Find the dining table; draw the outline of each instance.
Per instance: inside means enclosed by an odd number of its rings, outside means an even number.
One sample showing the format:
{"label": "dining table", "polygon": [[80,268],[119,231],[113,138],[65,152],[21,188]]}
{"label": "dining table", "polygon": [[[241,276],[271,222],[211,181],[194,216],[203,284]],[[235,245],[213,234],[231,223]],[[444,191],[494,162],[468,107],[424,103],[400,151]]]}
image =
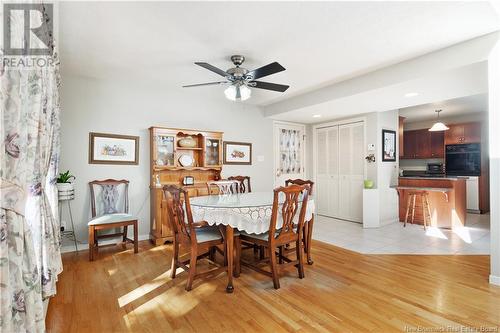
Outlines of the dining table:
{"label": "dining table", "polygon": [[[252,234],[260,234],[265,233],[269,230],[274,198],[274,192],[269,191],[267,192],[256,192],[227,194],[203,196],[191,198],[190,203],[194,221],[206,221],[209,225],[224,226],[225,230],[225,234],[227,259],[227,272],[228,280],[226,291],[231,294],[234,290],[233,282],[234,268],[234,238],[235,232],[242,231]],[[305,221],[312,220],[315,208],[314,200],[310,195],[306,209]],[[281,228],[282,222],[281,213],[279,208],[276,229]],[[283,203],[285,198],[280,196],[278,200],[280,207]],[[297,211],[295,219],[299,217],[299,211]],[[310,248],[310,241],[307,243]]]}

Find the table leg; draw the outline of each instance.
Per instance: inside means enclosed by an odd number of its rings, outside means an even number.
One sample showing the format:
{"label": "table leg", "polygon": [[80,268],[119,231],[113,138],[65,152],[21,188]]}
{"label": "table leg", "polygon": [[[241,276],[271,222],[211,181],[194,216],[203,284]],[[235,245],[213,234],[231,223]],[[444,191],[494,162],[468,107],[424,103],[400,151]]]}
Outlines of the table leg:
{"label": "table leg", "polygon": [[227,224],[226,228],[226,232],[227,258],[227,269],[228,283],[226,288],[226,292],[228,293],[232,293],[234,289],[233,284],[233,272],[234,250],[234,241],[233,236],[234,238],[233,228]]}
{"label": "table leg", "polygon": [[307,250],[307,261],[309,265],[313,265],[313,261],[311,257],[311,249],[312,235],[314,219],[314,215],[312,215],[312,218],[308,221],[307,226],[308,229],[307,234],[307,244],[306,242]]}

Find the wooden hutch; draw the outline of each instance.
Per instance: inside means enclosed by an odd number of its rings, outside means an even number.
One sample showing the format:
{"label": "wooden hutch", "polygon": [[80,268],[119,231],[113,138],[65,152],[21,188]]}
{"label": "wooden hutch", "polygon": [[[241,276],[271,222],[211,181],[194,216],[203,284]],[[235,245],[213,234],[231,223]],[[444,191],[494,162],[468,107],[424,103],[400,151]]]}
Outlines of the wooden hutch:
{"label": "wooden hutch", "polygon": [[[189,192],[190,196],[196,196],[207,195],[206,181],[220,180],[222,166],[222,144],[223,132],[157,127],[150,127],[150,180],[151,222],[150,239],[156,246],[172,240],[172,234],[166,209],[166,203],[162,190],[162,185],[171,184],[181,186]],[[179,141],[191,136],[195,142],[194,147],[180,147]],[[184,185],[183,181],[186,176],[194,177],[194,185]],[[188,166],[183,166],[180,161],[181,157],[188,160],[192,159],[192,164]]]}

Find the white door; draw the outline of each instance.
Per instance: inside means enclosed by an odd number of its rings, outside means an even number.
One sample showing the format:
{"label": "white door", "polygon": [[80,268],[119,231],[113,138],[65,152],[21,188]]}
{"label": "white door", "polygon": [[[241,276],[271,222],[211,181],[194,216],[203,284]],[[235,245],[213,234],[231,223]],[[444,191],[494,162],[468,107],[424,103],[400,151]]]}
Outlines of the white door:
{"label": "white door", "polygon": [[329,128],[318,129],[316,133],[316,143],[317,147],[316,154],[317,158],[316,169],[316,182],[315,186],[316,190],[317,210],[319,215],[334,216],[338,216],[339,204],[339,197],[338,156],[338,126],[328,127]]}
{"label": "white door", "polygon": [[299,178],[304,179],[305,175],[305,125],[293,124],[279,122],[275,122],[274,125],[275,147],[275,187],[284,186],[287,179],[295,179]]}
{"label": "white door", "polygon": [[364,151],[364,122],[333,126],[316,130],[316,171],[316,197],[318,214],[359,222],[362,222],[362,193],[365,170]]}

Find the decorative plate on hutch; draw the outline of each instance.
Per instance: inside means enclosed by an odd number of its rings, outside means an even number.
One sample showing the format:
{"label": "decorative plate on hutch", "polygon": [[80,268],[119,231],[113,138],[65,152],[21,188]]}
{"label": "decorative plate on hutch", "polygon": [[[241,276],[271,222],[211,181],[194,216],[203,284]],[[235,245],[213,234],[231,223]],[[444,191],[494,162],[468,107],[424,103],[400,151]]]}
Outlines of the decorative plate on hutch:
{"label": "decorative plate on hutch", "polygon": [[186,167],[193,166],[194,162],[194,158],[192,156],[185,154],[184,154],[180,156],[178,160],[181,165],[181,166]]}

